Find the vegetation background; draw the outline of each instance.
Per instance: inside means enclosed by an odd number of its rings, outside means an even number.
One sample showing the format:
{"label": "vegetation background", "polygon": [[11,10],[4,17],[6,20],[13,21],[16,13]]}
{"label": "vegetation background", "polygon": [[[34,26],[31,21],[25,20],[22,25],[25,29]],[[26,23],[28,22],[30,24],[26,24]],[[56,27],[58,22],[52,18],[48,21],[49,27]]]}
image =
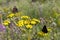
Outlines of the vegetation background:
{"label": "vegetation background", "polygon": [[[35,35],[31,37],[33,37],[31,40],[60,40],[60,0],[33,0],[33,1],[32,0],[0,0],[0,10],[2,10],[2,11],[5,10],[3,8],[10,9],[7,11],[10,12],[13,9],[14,6],[16,6],[18,8],[19,12],[23,12],[22,15],[27,15],[30,16],[31,18],[36,18],[40,20],[40,18],[44,18],[46,20],[47,23],[45,23],[41,25],[42,24],[36,26],[38,28],[34,31],[33,29],[33,32],[35,32],[37,30],[37,32],[41,31],[42,28],[43,28],[43,25],[47,25],[47,27],[51,27],[52,28],[52,32],[50,32],[49,36],[46,37],[39,37],[37,35],[34,34],[30,34],[30,35]],[[25,36],[24,35],[27,35],[25,33],[21,32],[21,34],[19,33],[20,35],[23,34],[23,36],[18,36],[18,34],[16,34],[15,32],[12,32],[12,34],[10,34],[10,31],[9,32],[6,32],[6,34],[3,34],[4,35],[4,37],[0,38],[1,40],[27,40],[27,37]],[[5,17],[8,13],[5,12],[3,13],[5,16],[3,16],[3,19],[7,17]],[[36,39],[32,39],[36,37]],[[9,36],[6,36],[6,35],[9,35]],[[5,38],[8,38],[8,39],[5,39]],[[50,23],[50,21],[52,22]],[[13,35],[13,37],[11,37]],[[21,37],[19,38],[19,37]],[[4,38],[2,39],[2,38]],[[53,21],[52,21],[53,20]],[[14,35],[13,34],[14,34]],[[10,36],[11,35],[11,36]],[[29,40],[29,39],[28,40]]]}

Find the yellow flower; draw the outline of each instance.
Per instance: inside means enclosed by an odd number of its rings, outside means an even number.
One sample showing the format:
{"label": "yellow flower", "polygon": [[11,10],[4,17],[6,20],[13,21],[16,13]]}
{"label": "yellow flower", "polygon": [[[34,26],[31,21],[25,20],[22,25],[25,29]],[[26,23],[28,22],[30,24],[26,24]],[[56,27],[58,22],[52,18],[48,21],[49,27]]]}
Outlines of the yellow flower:
{"label": "yellow flower", "polygon": [[12,18],[14,15],[14,13],[10,13],[7,17],[8,17]]}
{"label": "yellow flower", "polygon": [[48,36],[48,33],[45,33],[44,36]]}
{"label": "yellow flower", "polygon": [[8,20],[6,20],[2,23],[5,25],[9,25],[10,21]]}
{"label": "yellow flower", "polygon": [[26,24],[26,28],[30,28],[30,30],[33,26],[28,24],[27,26]]}
{"label": "yellow flower", "polygon": [[31,25],[32,23],[33,25],[37,23],[35,21],[31,21]]}
{"label": "yellow flower", "polygon": [[44,33],[42,32],[38,32],[38,35],[43,36],[44,36]]}
{"label": "yellow flower", "polygon": [[26,20],[25,19],[24,24],[30,24],[30,20]]}
{"label": "yellow flower", "polygon": [[49,32],[53,30],[51,28],[47,28],[47,29]]}
{"label": "yellow flower", "polygon": [[32,20],[40,23],[40,20],[33,18]]}
{"label": "yellow flower", "polygon": [[16,17],[20,17],[21,16],[20,12],[19,12],[15,14]]}
{"label": "yellow flower", "polygon": [[38,32],[38,35],[43,36],[48,36],[48,33]]}
{"label": "yellow flower", "polygon": [[31,17],[28,16],[21,16],[21,18],[27,19]]}
{"label": "yellow flower", "polygon": [[20,22],[19,20],[17,26],[21,27],[24,26],[24,20],[20,20]]}

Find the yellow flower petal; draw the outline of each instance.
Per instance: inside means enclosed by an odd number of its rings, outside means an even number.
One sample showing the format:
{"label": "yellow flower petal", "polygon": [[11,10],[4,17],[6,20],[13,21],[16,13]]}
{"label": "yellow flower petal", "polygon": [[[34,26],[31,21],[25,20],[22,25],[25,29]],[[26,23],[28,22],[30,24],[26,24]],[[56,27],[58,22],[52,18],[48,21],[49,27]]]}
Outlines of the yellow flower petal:
{"label": "yellow flower petal", "polygon": [[31,21],[31,24],[35,25],[37,23],[35,21]]}
{"label": "yellow flower petal", "polygon": [[10,13],[7,17],[8,17],[12,18],[15,14],[14,13]]}
{"label": "yellow flower petal", "polygon": [[35,18],[32,19],[32,20],[40,23],[40,20],[39,20]]}
{"label": "yellow flower petal", "polygon": [[19,22],[18,20],[17,26],[21,27],[24,26],[24,20],[20,20]]}
{"label": "yellow flower petal", "polygon": [[26,20],[25,19],[24,24],[30,24],[30,20]]}
{"label": "yellow flower petal", "polygon": [[28,16],[21,16],[21,18],[27,19],[31,17]]}
{"label": "yellow flower petal", "polygon": [[32,25],[26,25],[26,28],[32,28]]}
{"label": "yellow flower petal", "polygon": [[3,23],[3,25],[9,25],[10,21],[9,20],[5,20]]}

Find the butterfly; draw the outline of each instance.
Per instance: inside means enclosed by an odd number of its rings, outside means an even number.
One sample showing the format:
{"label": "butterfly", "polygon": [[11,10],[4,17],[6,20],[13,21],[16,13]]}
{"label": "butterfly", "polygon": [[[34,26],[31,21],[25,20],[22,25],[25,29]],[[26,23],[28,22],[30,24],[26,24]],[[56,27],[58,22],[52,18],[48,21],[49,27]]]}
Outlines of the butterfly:
{"label": "butterfly", "polygon": [[15,5],[12,11],[14,13],[18,12],[18,10],[16,6]]}
{"label": "butterfly", "polygon": [[45,24],[42,30],[43,33],[48,33],[48,31],[46,27],[46,26]]}

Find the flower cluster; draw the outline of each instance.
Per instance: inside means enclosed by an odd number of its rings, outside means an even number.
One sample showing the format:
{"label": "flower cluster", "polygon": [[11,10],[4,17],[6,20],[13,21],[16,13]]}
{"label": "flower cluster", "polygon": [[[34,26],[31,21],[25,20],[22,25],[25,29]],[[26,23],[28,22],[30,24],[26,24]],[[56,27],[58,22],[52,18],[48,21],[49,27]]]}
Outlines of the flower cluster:
{"label": "flower cluster", "polygon": [[3,25],[4,25],[8,26],[10,22],[9,20],[4,20]]}
{"label": "flower cluster", "polygon": [[33,25],[35,25],[41,22],[40,21],[40,20],[33,18],[35,19],[32,19],[28,16],[21,16],[21,21],[20,19],[17,23],[17,26],[22,27],[22,26],[26,26],[26,28],[33,28]]}

